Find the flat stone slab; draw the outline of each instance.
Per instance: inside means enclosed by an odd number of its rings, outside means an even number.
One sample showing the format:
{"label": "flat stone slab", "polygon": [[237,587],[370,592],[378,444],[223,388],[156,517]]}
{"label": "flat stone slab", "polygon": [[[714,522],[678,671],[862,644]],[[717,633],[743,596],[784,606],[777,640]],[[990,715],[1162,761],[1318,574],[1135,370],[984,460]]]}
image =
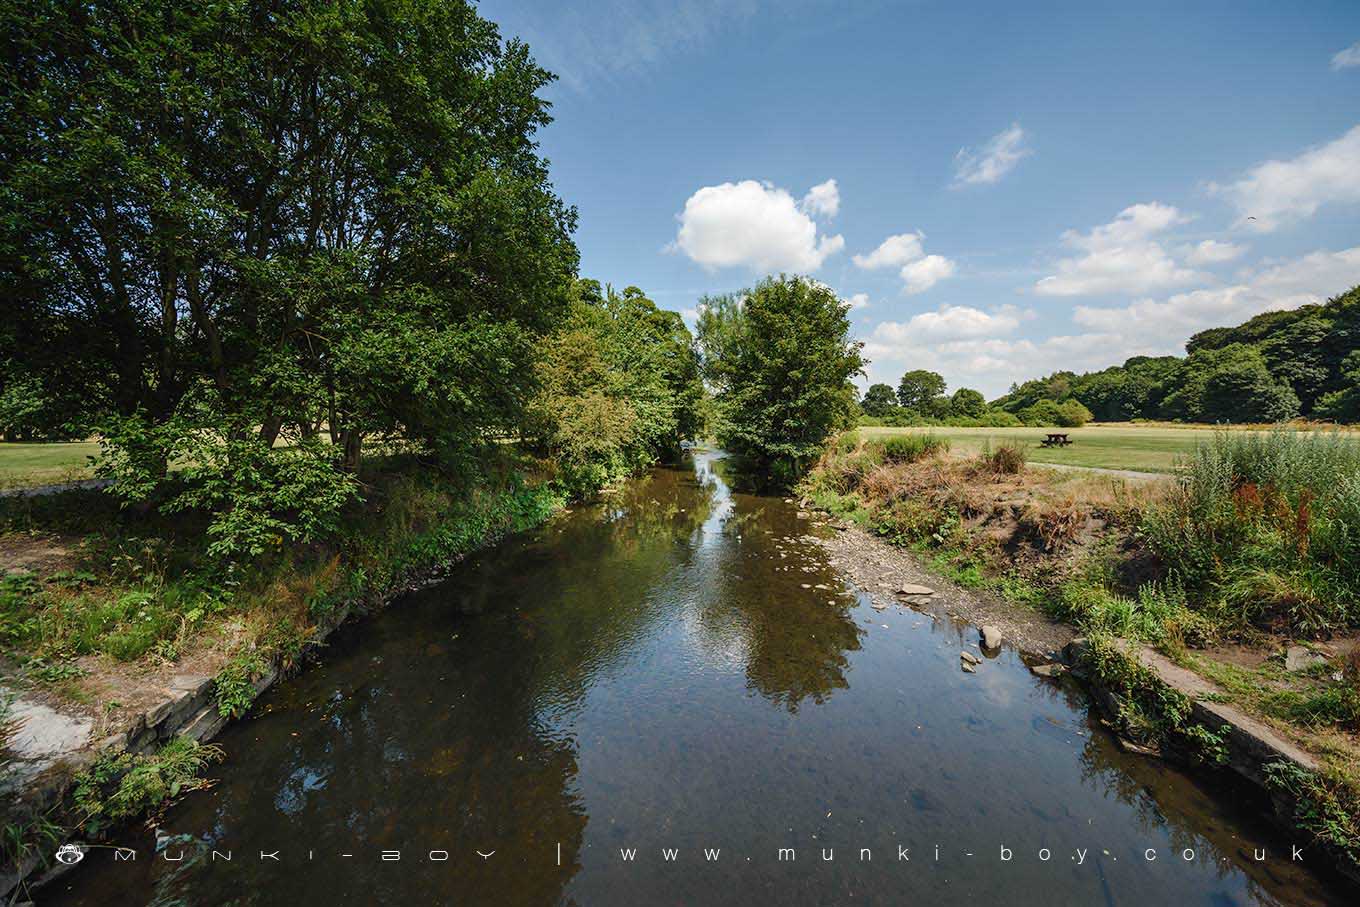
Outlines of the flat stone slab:
{"label": "flat stone slab", "polygon": [[902,584],[896,590],[896,594],[900,596],[931,596],[935,594],[935,590],[925,586],[916,584]]}
{"label": "flat stone slab", "polygon": [[1291,762],[1310,771],[1318,771],[1322,766],[1316,758],[1265,724],[1230,704],[1214,700],[1223,693],[1216,685],[1175,663],[1150,647],[1121,643],[1123,647],[1168,686],[1192,700],[1193,718],[1215,730],[1227,729],[1229,735],[1230,765],[1239,774],[1264,787],[1265,781],[1263,766],[1269,762],[1279,760]]}
{"label": "flat stone slab", "polygon": [[16,758],[28,761],[36,761],[53,759],[85,745],[89,740],[94,723],[89,719],[62,714],[41,703],[19,698],[12,703],[11,718],[17,726],[9,742],[8,748]]}

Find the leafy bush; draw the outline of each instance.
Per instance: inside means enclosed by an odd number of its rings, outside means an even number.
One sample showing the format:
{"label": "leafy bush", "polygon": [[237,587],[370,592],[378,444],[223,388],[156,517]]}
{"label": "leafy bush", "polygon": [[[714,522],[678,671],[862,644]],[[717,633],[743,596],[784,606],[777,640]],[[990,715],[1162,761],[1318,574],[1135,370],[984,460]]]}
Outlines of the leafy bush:
{"label": "leafy bush", "polygon": [[110,823],[136,816],[181,793],[200,788],[206,783],[200,776],[209,765],[222,759],[225,755],[219,746],[202,744],[187,737],[179,737],[169,742],[155,755],[135,755],[125,752],[115,756],[102,758],[75,779],[74,802],[83,815],[82,825],[89,833],[96,833]]}
{"label": "leafy bush", "polygon": [[882,459],[886,462],[896,464],[917,462],[928,457],[946,453],[950,447],[950,440],[927,433],[908,433],[910,434],[891,435],[875,442],[882,452]]}
{"label": "leafy bush", "polygon": [[1360,616],[1360,443],[1339,434],[1317,435],[1277,432],[1221,432],[1183,464],[1177,486],[1164,502],[1149,509],[1142,522],[1143,535],[1177,580],[1240,620],[1317,633],[1354,625]]}

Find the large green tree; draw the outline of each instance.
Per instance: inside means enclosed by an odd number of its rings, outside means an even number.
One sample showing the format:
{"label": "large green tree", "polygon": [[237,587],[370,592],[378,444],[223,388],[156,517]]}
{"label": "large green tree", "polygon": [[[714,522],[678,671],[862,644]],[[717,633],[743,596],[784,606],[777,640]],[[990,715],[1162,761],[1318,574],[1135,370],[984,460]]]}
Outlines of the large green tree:
{"label": "large green tree", "polygon": [[524,433],[527,439],[556,462],[565,487],[577,495],[587,495],[611,480],[640,469],[660,458],[678,454],[682,440],[695,438],[702,429],[703,390],[693,338],[678,313],[659,309],[639,288],[629,286],[620,294],[589,279],[576,282],[569,312],[560,329],[544,340],[537,362],[539,387],[529,411]]}
{"label": "large green tree", "polygon": [[67,398],[78,388],[111,445],[107,467],[129,498],[154,494],[169,462],[195,463],[185,477],[217,492],[198,502],[245,520],[252,509],[294,527],[312,520],[288,517],[309,506],[288,478],[304,460],[313,482],[346,482],[368,439],[387,438],[448,459],[515,425],[533,386],[535,340],[560,317],[578,256],[570,238],[576,214],[554,194],[533,136],[550,118],[539,91],[552,77],[463,0],[307,0],[202,4],[173,0],[3,0],[0,14],[7,50],[0,66],[0,276],[13,322],[0,360],[17,357],[49,396]]}
{"label": "large green tree", "polygon": [[875,417],[884,416],[898,406],[896,394],[890,385],[883,383],[874,383],[867,389],[861,402],[861,407],[865,414]]}
{"label": "large green tree", "polygon": [[704,299],[698,322],[698,340],[705,379],[714,392],[719,443],[746,462],[755,476],[775,485],[788,485],[819,456],[828,437],[850,422],[854,406],[854,388],[849,379],[862,372],[861,344],[849,338],[848,308],[830,288],[805,277],[769,277],[745,293]]}
{"label": "large green tree", "polygon": [[942,406],[936,403],[937,399],[943,396],[947,386],[943,377],[936,372],[919,369],[906,372],[900,380],[897,392],[899,403],[904,408],[922,414],[933,414],[933,410],[947,408],[947,403]]}

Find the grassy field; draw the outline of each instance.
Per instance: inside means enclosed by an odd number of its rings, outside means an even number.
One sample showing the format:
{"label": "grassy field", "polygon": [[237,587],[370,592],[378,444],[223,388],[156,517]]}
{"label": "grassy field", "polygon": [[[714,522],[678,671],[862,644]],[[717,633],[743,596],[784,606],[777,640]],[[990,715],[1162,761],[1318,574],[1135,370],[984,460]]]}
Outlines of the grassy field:
{"label": "grassy field", "polygon": [[[1166,473],[1173,471],[1178,458],[1190,454],[1198,444],[1211,439],[1216,429],[1210,427],[1133,425],[1134,424],[1094,424],[1078,429],[1046,428],[865,427],[857,429],[867,437],[881,437],[893,434],[924,432],[948,439],[954,454],[975,454],[989,443],[993,447],[1006,443],[1026,444],[1030,462]],[[1067,432],[1073,444],[1063,448],[1044,448],[1039,445],[1049,432]]]}
{"label": "grassy field", "polygon": [[98,444],[92,441],[66,443],[0,443],[0,489],[35,486],[91,478],[88,459],[99,452]]}

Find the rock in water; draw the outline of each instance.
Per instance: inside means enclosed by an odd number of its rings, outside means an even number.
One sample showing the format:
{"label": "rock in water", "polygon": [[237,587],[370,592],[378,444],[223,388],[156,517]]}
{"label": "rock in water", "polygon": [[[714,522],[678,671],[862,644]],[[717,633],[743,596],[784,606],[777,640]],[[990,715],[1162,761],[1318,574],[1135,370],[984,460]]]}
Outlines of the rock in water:
{"label": "rock in water", "polygon": [[929,596],[935,594],[935,590],[921,585],[913,584],[906,584],[901,586],[896,590],[896,594],[900,596],[911,596],[918,595]]}
{"label": "rock in water", "polygon": [[961,667],[964,672],[971,673],[976,673],[976,669],[974,665],[965,661],[961,663]]}
{"label": "rock in water", "polygon": [[967,665],[976,665],[981,663],[981,659],[972,653],[967,651],[960,652],[960,659]]}
{"label": "rock in water", "polygon": [[1048,663],[1050,664],[1035,665],[1030,667],[1031,672],[1039,676],[1048,677],[1053,677],[1058,676],[1066,671],[1065,666],[1057,663]]}
{"label": "rock in water", "polygon": [[999,629],[991,625],[984,625],[981,629],[981,636],[983,647],[987,649],[996,649],[1000,647],[1002,640],[1002,635]]}

